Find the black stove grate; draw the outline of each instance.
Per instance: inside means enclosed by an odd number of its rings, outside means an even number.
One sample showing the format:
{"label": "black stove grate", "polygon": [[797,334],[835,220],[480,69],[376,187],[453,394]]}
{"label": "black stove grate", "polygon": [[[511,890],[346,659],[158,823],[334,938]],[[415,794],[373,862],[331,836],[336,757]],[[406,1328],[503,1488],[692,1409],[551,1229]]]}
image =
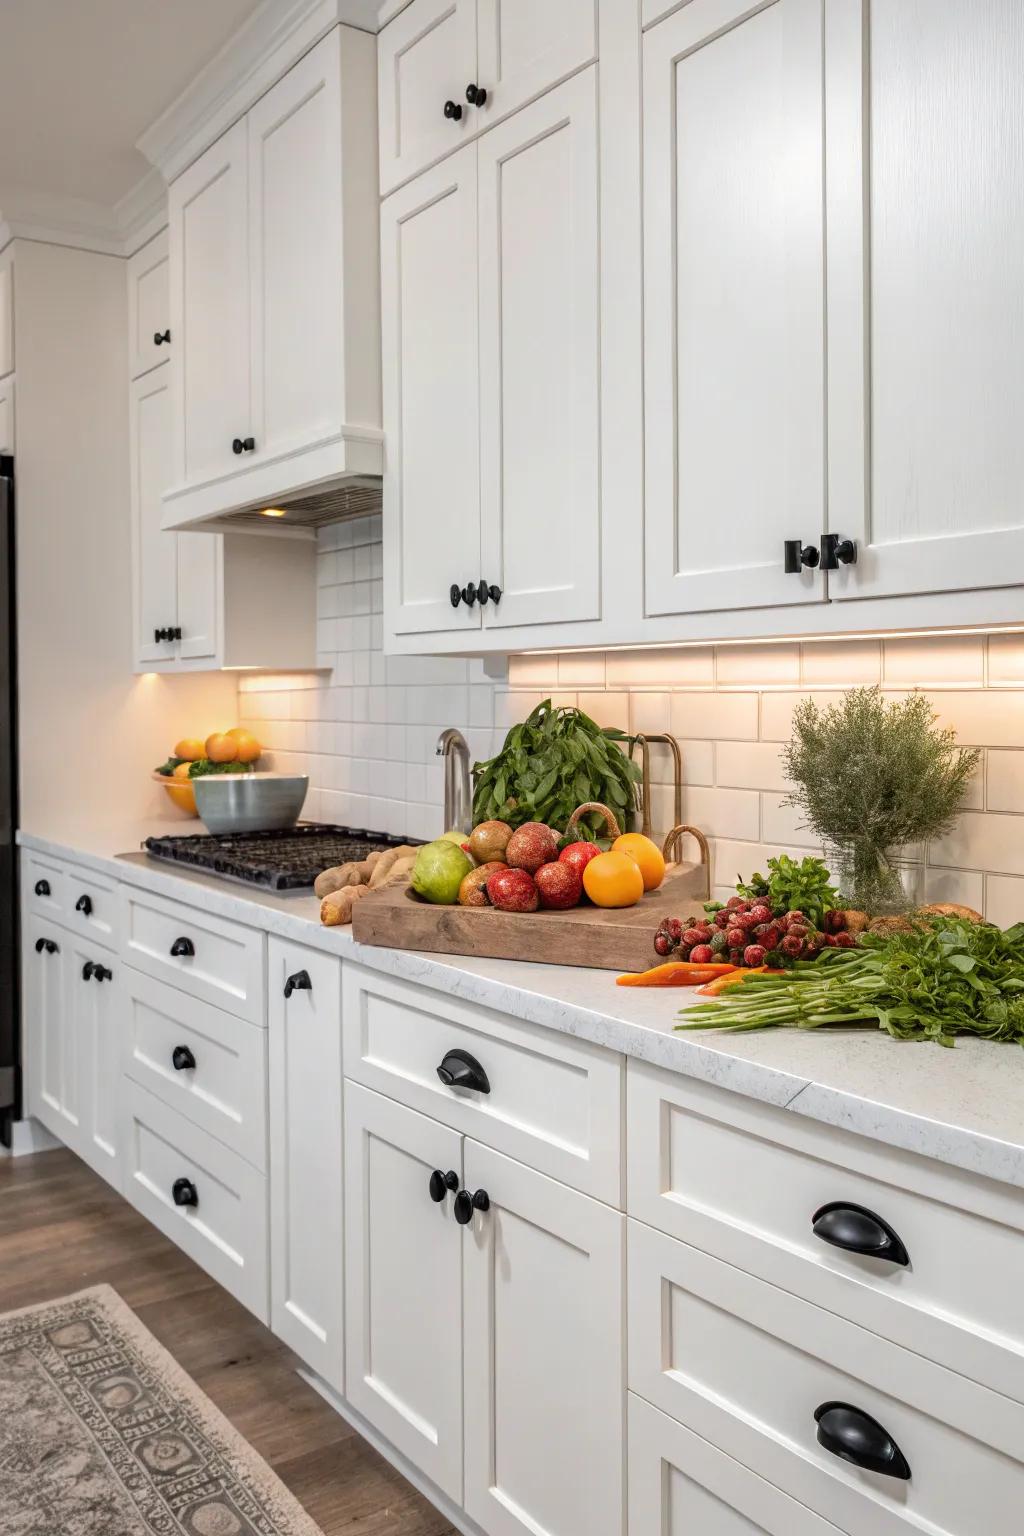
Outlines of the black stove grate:
{"label": "black stove grate", "polygon": [[150,837],[142,845],[151,857],[274,891],[311,889],[317,876],[324,870],[351,861],[360,861],[373,851],[384,850],[410,840],[383,833],[312,823],[285,830],[216,836],[204,835]]}

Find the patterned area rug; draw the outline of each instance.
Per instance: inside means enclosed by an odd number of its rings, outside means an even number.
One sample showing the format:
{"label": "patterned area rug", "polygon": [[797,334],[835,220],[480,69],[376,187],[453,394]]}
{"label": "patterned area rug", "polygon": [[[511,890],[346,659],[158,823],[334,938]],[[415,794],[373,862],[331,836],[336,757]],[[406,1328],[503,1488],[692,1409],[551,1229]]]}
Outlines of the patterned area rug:
{"label": "patterned area rug", "polygon": [[107,1285],[55,1302],[0,1316],[0,1531],[5,1536],[321,1536],[316,1527],[264,1461],[260,1458]]}

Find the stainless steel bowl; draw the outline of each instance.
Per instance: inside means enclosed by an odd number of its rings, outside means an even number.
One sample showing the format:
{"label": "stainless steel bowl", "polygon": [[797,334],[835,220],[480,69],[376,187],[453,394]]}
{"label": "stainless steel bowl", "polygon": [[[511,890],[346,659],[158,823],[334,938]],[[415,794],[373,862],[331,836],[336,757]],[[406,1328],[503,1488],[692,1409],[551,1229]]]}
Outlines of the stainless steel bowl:
{"label": "stainless steel bowl", "polygon": [[308,790],[309,776],[267,772],[254,772],[249,774],[206,775],[190,780],[194,788],[198,813],[210,833],[215,835],[284,829],[294,826],[300,815]]}

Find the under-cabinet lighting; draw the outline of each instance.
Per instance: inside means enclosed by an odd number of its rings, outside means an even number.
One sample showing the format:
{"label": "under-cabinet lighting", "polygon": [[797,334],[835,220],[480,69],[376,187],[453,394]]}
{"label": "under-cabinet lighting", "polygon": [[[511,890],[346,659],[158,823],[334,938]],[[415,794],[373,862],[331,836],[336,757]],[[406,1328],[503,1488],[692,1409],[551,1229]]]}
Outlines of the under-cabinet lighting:
{"label": "under-cabinet lighting", "polygon": [[1024,624],[966,626],[958,628],[935,628],[923,627],[904,630],[871,630],[773,636],[750,636],[672,641],[621,642],[578,647],[564,646],[530,650],[527,654],[531,656],[597,654],[622,651],[639,652],[650,650],[663,651],[730,646],[764,647],[787,644],[837,644],[867,640],[907,639],[1024,633]]}
{"label": "under-cabinet lighting", "polygon": [[287,515],[286,509],[278,508],[265,508],[260,510],[260,515],[271,518],[281,518]]}

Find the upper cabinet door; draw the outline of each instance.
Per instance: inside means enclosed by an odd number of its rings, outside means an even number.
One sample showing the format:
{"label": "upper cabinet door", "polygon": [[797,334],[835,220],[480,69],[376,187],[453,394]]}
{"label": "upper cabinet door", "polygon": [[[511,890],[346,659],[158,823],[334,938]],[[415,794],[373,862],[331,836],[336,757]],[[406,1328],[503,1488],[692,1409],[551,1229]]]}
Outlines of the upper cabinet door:
{"label": "upper cabinet door", "polygon": [[466,87],[477,80],[477,0],[414,0],[378,35],[380,191],[386,193],[458,147],[479,126],[477,110],[467,102]]}
{"label": "upper cabinet door", "polygon": [[13,454],[15,450],[15,381],[12,374],[0,382],[0,454]]}
{"label": "upper cabinet door", "polygon": [[183,661],[214,659],[222,654],[223,618],[221,598],[224,588],[223,563],[223,536],[205,533],[182,533],[177,534],[178,627],[182,630],[177,652]]}
{"label": "upper cabinet door", "polygon": [[14,268],[13,249],[9,249],[0,256],[0,379],[15,370],[14,325]]}
{"label": "upper cabinet door", "polygon": [[623,1536],[624,1353],[622,1335],[624,1219],[620,1213],[467,1139],[465,1146],[465,1189],[487,1193],[489,1208],[476,1211],[464,1231],[465,1510],[491,1536]]}
{"label": "upper cabinet door", "polygon": [[156,639],[156,635],[178,624],[177,579],[177,535],[161,530],[161,494],[170,477],[171,414],[168,369],[133,381],[130,404],[130,443],[133,562],[136,631],[134,662],[145,670],[158,662],[170,662],[176,657],[174,641]]}
{"label": "upper cabinet door", "polygon": [[397,633],[469,630],[480,628],[480,605],[450,601],[451,587],[467,589],[481,579],[477,274],[477,148],[471,144],[384,201],[381,211],[383,394],[388,466],[384,489],[384,535],[386,603],[390,627]]}
{"label": "upper cabinet door", "polygon": [[129,361],[132,379],[169,360],[171,339],[169,313],[168,233],[164,230],[145,245],[127,263],[129,318]]}
{"label": "upper cabinet door", "polygon": [[[244,119],[231,128],[169,187],[172,365],[175,393],[176,448],[174,470],[181,484],[192,484],[216,478],[238,467],[242,443],[255,436],[251,422],[249,280],[247,194],[247,124]],[[233,441],[239,441],[239,455],[233,453]]]}
{"label": "upper cabinet door", "polygon": [[670,614],[804,602],[824,596],[820,573],[785,574],[783,541],[816,542],[824,525],[823,46],[821,0],[772,0],[752,12],[747,0],[693,0],[645,33],[643,48],[644,114],[644,262],[646,458],[645,580],[647,613]]}
{"label": "upper cabinet door", "polygon": [[488,93],[480,109],[470,108],[470,115],[480,117],[482,126],[500,119],[598,57],[597,0],[533,0],[478,0],[478,65],[475,83]]}
{"label": "upper cabinet door", "polygon": [[600,612],[600,389],[597,68],[578,75],[484,135],[479,142],[479,224],[482,577],[503,590],[500,602],[484,609],[487,627],[592,619]]}
{"label": "upper cabinet door", "polygon": [[1024,439],[1019,411],[1024,392],[1024,157],[1019,130],[1024,59],[1024,11],[1017,0],[988,0],[983,4],[906,4],[906,0],[851,0],[827,9],[827,126],[829,401],[829,527],[859,542],[858,560],[830,576],[830,596],[848,598],[992,586],[1019,581],[1024,567]]}
{"label": "upper cabinet door", "polygon": [[342,275],[338,264],[342,247],[341,58],[336,30],[302,59],[248,114],[250,196],[249,200],[252,366],[251,431],[257,445],[249,459],[274,455],[309,446],[338,433],[343,419]]}

